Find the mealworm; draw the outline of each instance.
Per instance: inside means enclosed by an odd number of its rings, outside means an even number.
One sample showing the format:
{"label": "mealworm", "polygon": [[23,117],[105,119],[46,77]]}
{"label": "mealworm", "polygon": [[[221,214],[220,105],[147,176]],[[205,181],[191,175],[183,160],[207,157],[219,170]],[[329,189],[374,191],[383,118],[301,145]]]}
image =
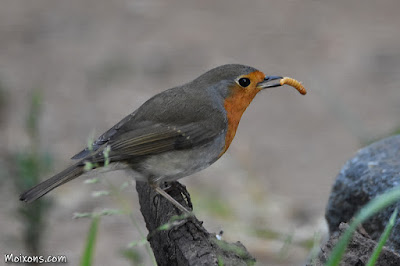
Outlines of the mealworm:
{"label": "mealworm", "polygon": [[293,87],[299,91],[302,95],[305,95],[307,92],[303,85],[298,81],[292,78],[288,77],[285,77],[280,80],[280,84],[282,85],[286,84]]}

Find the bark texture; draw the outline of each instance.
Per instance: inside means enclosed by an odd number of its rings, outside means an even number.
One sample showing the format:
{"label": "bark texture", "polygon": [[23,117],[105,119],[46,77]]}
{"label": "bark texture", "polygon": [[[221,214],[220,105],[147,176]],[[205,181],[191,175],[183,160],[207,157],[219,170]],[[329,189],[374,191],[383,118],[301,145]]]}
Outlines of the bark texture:
{"label": "bark texture", "polygon": [[[217,240],[215,234],[211,234],[203,227],[201,222],[194,216],[187,218],[182,218],[179,210],[163,197],[157,194],[147,183],[141,182],[136,182],[136,188],[138,192],[141,211],[144,217],[148,231],[149,231],[148,238],[159,266],[166,265],[167,266],[178,265],[253,265],[256,261],[247,251],[245,247],[239,242],[231,244],[221,240]],[[190,211],[191,207],[190,196],[187,192],[185,187],[176,181],[173,186],[168,189],[168,193]]]}

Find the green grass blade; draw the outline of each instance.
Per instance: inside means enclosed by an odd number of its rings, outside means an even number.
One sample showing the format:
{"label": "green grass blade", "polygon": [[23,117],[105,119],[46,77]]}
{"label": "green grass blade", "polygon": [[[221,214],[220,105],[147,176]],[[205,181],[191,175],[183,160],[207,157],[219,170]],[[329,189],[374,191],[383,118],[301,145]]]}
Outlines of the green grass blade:
{"label": "green grass blade", "polygon": [[388,223],[385,228],[385,229],[377,245],[374,250],[374,251],[369,260],[366,266],[371,266],[375,265],[375,264],[378,259],[384,245],[388,239],[390,235],[396,220],[398,213],[398,209],[396,208],[392,214]]}
{"label": "green grass blade", "polygon": [[359,225],[366,220],[371,216],[375,214],[381,210],[400,200],[400,188],[397,188],[379,196],[372,200],[363,208],[360,211],[352,222],[349,227],[340,239],[333,250],[327,263],[326,262],[326,266],[334,266],[338,265],[351,239],[352,235]]}
{"label": "green grass blade", "polygon": [[100,220],[100,216],[94,215],[96,216],[93,216],[91,224],[89,230],[86,242],[86,245],[83,256],[81,260],[81,266],[91,266],[93,261],[93,257],[95,246],[98,228],[99,220]]}

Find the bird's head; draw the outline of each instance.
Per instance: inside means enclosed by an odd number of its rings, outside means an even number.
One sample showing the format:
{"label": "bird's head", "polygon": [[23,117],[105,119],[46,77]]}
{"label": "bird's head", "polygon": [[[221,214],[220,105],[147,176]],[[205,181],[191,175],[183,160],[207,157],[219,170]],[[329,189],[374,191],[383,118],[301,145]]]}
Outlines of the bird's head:
{"label": "bird's head", "polygon": [[[251,101],[257,93],[264,89],[281,86],[286,83],[281,82],[284,77],[272,75],[267,75],[260,71],[252,67],[238,64],[226,64],[228,65],[223,65],[210,70],[193,81],[196,87],[207,88],[211,87],[219,91],[223,96],[226,99],[233,97],[238,97],[244,100],[246,99]],[[305,91],[300,93],[304,95]]]}
{"label": "bird's head", "polygon": [[267,75],[260,71],[252,67],[238,64],[226,64],[228,65],[223,65],[210,70],[193,81],[194,88],[211,88],[218,91],[219,94],[222,95],[225,100],[225,104],[230,104],[232,108],[240,112],[243,112],[251,102],[257,93],[265,89],[284,85],[279,82],[283,78],[280,76]]}
{"label": "bird's head", "polygon": [[[221,155],[226,151],[235,135],[236,130],[242,115],[257,93],[265,89],[275,87],[282,86],[286,80],[296,81],[294,79],[290,79],[277,76],[267,75],[260,71],[252,67],[236,64],[229,64],[214,68],[199,77],[193,81],[194,88],[211,88],[223,97],[224,101],[223,105],[228,119],[228,129],[226,135],[226,142],[225,147]],[[305,90],[303,87],[303,91],[297,87],[300,93],[305,94]]]}

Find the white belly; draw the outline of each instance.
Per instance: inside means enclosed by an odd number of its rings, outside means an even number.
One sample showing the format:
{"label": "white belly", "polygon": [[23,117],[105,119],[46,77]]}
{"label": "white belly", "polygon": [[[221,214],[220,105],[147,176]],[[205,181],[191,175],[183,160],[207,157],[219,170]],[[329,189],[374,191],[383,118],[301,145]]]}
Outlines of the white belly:
{"label": "white belly", "polygon": [[211,143],[203,146],[194,148],[191,150],[181,150],[173,151],[151,156],[140,163],[140,172],[150,177],[154,183],[155,182],[173,181],[192,174],[208,167],[217,160],[224,144],[222,140],[224,136],[220,136]]}

